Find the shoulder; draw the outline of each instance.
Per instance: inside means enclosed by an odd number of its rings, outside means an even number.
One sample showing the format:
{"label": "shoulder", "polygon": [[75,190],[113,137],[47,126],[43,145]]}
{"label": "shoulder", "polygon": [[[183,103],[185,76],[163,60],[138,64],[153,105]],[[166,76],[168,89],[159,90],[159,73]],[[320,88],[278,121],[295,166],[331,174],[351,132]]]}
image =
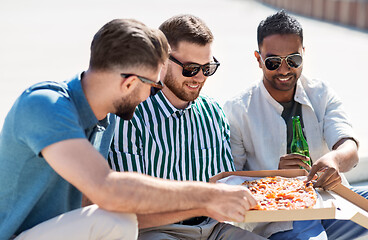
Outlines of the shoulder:
{"label": "shoulder", "polygon": [[195,105],[197,109],[205,109],[210,112],[220,113],[220,116],[223,112],[223,110],[219,103],[213,98],[206,95],[201,95],[194,101],[194,105]]}
{"label": "shoulder", "polygon": [[313,78],[313,79],[305,77],[306,76],[301,76],[300,81],[301,79],[301,84],[302,84],[304,89],[311,92],[314,91],[314,92],[319,91],[330,91],[332,90],[329,83],[320,79],[317,79]]}
{"label": "shoulder", "polygon": [[66,88],[62,83],[50,82],[43,82],[32,86],[24,91],[18,100],[17,105],[19,114],[23,113],[27,113],[33,115],[45,113],[51,114],[53,112],[61,112],[70,111],[74,106],[72,102],[68,92]]}
{"label": "shoulder", "polygon": [[201,94],[195,101],[194,99],[194,104],[197,105],[206,104],[204,105],[213,106],[219,106],[219,104],[215,99],[204,94]]}
{"label": "shoulder", "polygon": [[311,79],[307,78],[303,75],[300,79],[301,84],[309,99],[317,103],[323,101],[329,102],[332,101],[338,101],[342,100],[340,98],[335,91],[331,86],[329,82],[321,80],[322,79]]}
{"label": "shoulder", "polygon": [[243,110],[248,108],[251,103],[252,98],[256,95],[260,94],[261,89],[260,88],[260,82],[259,82],[252,85],[235,96],[229,100],[225,102],[224,106],[224,110],[225,112],[232,111],[237,109],[241,109]]}

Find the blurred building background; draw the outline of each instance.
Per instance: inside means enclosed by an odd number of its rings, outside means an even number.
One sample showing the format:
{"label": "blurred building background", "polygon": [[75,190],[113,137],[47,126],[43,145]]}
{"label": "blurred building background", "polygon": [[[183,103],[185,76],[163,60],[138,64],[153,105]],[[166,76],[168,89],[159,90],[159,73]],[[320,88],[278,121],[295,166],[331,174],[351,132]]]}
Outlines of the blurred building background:
{"label": "blurred building background", "polygon": [[350,26],[356,27],[362,29],[368,29],[368,0],[257,0],[260,2],[274,6],[278,8],[282,8],[289,11],[306,16],[313,17],[319,19]]}

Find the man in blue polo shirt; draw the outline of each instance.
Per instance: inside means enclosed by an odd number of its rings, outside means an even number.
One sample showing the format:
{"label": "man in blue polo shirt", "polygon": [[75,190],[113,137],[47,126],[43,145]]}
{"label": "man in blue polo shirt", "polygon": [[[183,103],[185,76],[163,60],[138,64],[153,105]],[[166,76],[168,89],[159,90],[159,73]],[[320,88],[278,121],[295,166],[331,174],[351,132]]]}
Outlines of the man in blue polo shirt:
{"label": "man in blue polo shirt", "polygon": [[[185,211],[199,210],[206,215],[214,217],[222,221],[234,219],[241,220],[248,208],[256,203],[246,188],[209,184],[183,183],[161,180],[135,173],[120,173],[112,171],[104,158],[112,137],[112,131],[108,122],[115,121],[113,113],[124,119],[131,119],[137,105],[148,97],[152,86],[162,89],[162,83],[157,80],[162,64],[168,59],[168,45],[166,39],[160,30],[154,30],[135,20],[117,19],[106,24],[95,35],[91,45],[91,55],[89,69],[71,80],[62,83],[50,82],[39,83],[29,88],[18,98],[5,119],[3,128],[0,135],[0,239],[77,239],[135,239],[137,235],[137,219],[135,213],[148,215],[180,210]],[[81,192],[85,194],[95,204],[81,209]],[[154,224],[146,221],[147,226]]]}

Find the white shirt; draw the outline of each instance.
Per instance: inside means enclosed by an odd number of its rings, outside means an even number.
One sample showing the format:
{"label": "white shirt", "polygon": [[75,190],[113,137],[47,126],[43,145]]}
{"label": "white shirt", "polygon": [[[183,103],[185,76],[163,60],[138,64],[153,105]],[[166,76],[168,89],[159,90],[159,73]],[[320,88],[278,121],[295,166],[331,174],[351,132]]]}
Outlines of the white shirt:
{"label": "white shirt", "polygon": [[[286,124],[281,115],[283,110],[283,106],[273,99],[266,89],[262,80],[243,93],[232,100],[225,103],[224,110],[230,124],[230,131],[231,147],[236,170],[277,170],[280,156],[285,155],[287,150],[287,135]],[[304,132],[308,142],[311,158],[315,161],[331,150],[334,145],[342,138],[352,138],[356,139],[351,125],[346,114],[343,109],[342,103],[333,90],[324,82],[317,80],[309,80],[302,76],[298,81],[294,98],[294,100],[302,105],[302,114],[304,126]]]}
{"label": "white shirt", "polygon": [[[261,81],[248,89],[230,101],[226,102],[224,106],[224,111],[230,123],[230,137],[232,153],[236,170],[274,170],[278,169],[280,156],[287,154],[287,131],[286,124],[281,115],[283,111],[283,106],[273,99]],[[297,82],[294,100],[302,105],[302,114],[304,126],[304,132],[308,142],[311,159],[315,161],[331,150],[334,145],[342,138],[352,138],[356,139],[351,125],[346,114],[343,109],[341,100],[337,96],[333,90],[324,82],[317,80],[309,80],[302,76]],[[292,229],[292,222],[277,222],[273,223],[262,223],[255,226],[251,225],[255,232],[267,237],[274,233],[287,230]],[[266,236],[261,233],[267,230],[268,236]],[[244,228],[250,230],[249,225]]]}

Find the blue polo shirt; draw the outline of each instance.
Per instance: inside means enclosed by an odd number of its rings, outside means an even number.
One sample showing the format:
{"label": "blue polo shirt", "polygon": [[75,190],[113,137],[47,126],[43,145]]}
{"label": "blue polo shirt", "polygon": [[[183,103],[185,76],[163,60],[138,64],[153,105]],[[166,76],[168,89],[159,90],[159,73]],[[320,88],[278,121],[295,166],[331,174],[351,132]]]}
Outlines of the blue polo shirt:
{"label": "blue polo shirt", "polygon": [[[0,239],[7,239],[14,234],[18,234],[38,224],[56,216],[80,207],[81,203],[81,193],[73,186],[66,181],[52,169],[41,155],[41,150],[54,143],[69,139],[87,138],[106,158],[114,127],[107,128],[110,122],[106,119],[98,121],[88,103],[81,86],[81,80],[78,76],[70,80],[62,83],[50,82],[44,82],[36,84],[24,91],[16,101],[6,117],[0,136]],[[105,140],[101,146],[102,135]]]}

